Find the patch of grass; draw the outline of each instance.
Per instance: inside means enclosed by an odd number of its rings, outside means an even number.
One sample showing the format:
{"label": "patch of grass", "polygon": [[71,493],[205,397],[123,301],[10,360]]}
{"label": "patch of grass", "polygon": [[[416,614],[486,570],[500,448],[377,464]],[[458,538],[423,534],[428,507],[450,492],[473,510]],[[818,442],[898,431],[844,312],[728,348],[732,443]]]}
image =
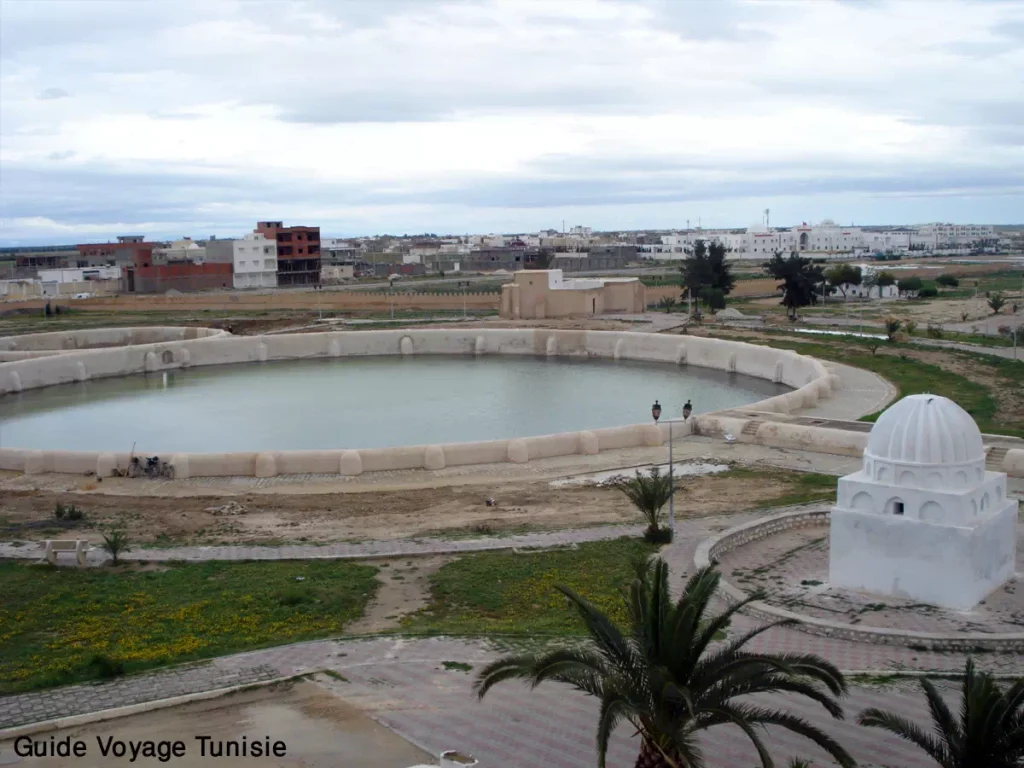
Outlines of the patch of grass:
{"label": "patch of grass", "polygon": [[619,590],[632,579],[631,558],[636,555],[653,553],[654,548],[638,539],[621,538],[614,540],[581,544],[576,549],[519,554],[503,552],[483,553],[466,556],[445,565],[431,577],[432,600],[427,608],[402,620],[403,629],[412,632],[445,634],[552,634],[581,635],[585,632],[576,612],[554,585],[568,586],[622,623],[625,619],[625,607]]}
{"label": "patch of grass", "polygon": [[444,669],[449,670],[468,672],[472,670],[472,665],[466,663],[453,661],[443,661],[442,665]]}
{"label": "patch of grass", "polygon": [[[164,571],[113,572],[101,569],[44,568],[7,562],[0,563],[0,690],[1,694],[97,678],[105,668],[129,673],[162,665],[340,633],[346,624],[359,617],[376,590],[376,567],[337,561],[214,563],[179,564]],[[108,661],[97,666],[97,655]]]}
{"label": "patch of grass", "polygon": [[326,669],[322,671],[326,675],[331,678],[341,682],[350,682],[348,678],[341,674],[333,670],[329,669]]}
{"label": "patch of grass", "polygon": [[[872,355],[867,347],[871,341],[852,337],[842,337],[842,345],[798,342],[787,338],[771,339],[770,343],[762,339],[739,337],[730,337],[776,348],[793,350],[799,353],[843,363],[875,372],[894,383],[900,397],[912,394],[929,393],[945,396],[955,401],[974,418],[982,432],[1012,436],[1024,437],[1024,416],[1020,421],[1010,422],[1003,418],[997,418],[998,403],[988,387],[940,366],[894,355]],[[1012,360],[988,355],[949,350],[949,353],[991,369],[1011,387],[1024,386],[1024,366]],[[913,349],[913,345],[882,343],[882,349]],[[881,412],[861,417],[862,421],[874,422]]]}
{"label": "patch of grass", "polygon": [[761,508],[781,507],[834,499],[837,485],[837,477],[829,474],[791,471],[782,469],[774,470],[765,470],[738,466],[716,476],[742,481],[751,480],[759,482],[784,482],[790,487],[775,496],[759,500],[755,506]]}

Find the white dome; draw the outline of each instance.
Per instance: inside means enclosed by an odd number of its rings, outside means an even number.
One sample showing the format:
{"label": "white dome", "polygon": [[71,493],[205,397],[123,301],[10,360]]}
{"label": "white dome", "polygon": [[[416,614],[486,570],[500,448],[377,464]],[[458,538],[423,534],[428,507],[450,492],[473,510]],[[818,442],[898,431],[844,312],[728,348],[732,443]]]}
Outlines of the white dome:
{"label": "white dome", "polygon": [[934,465],[938,464],[957,465],[980,461],[984,462],[985,455],[981,433],[972,417],[958,405],[948,398],[927,394],[906,396],[881,414],[871,431],[865,451],[866,458],[899,463]]}

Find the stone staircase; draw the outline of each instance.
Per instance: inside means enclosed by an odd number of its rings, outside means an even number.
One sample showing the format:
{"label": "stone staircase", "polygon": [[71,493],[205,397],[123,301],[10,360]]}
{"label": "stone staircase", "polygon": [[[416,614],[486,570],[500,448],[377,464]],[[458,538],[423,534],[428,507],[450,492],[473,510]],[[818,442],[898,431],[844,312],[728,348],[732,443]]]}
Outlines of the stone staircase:
{"label": "stone staircase", "polygon": [[986,457],[986,465],[989,470],[994,471],[1000,471],[1009,447],[996,445],[991,447],[988,451]]}
{"label": "stone staircase", "polygon": [[755,419],[756,420],[751,420],[746,423],[741,431],[741,436],[747,436],[753,438],[764,421]]}

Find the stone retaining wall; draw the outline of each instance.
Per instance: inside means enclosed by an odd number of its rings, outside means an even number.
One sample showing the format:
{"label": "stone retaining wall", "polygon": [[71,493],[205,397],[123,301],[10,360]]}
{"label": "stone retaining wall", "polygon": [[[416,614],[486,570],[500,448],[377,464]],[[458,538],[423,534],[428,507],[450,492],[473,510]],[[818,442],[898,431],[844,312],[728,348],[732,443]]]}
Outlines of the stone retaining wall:
{"label": "stone retaining wall", "polygon": [[[78,381],[195,366],[325,357],[434,354],[463,355],[509,354],[627,359],[694,365],[735,372],[782,382],[795,390],[750,406],[760,411],[788,412],[829,396],[838,382],[817,360],[788,351],[727,340],[639,333],[537,329],[397,329],[386,330],[237,337],[219,331],[215,336],[79,350],[58,355],[0,363],[0,394]],[[591,454],[619,448],[662,445],[667,438],[668,424],[645,424],[506,440],[372,449],[176,454],[170,459],[178,477],[244,475],[266,477],[284,473],[333,473],[356,475],[366,471],[414,469],[497,462],[516,462],[573,454]],[[51,472],[96,473],[103,477],[128,466],[129,453],[0,448],[0,468],[28,473]],[[76,332],[78,336],[58,334],[46,343],[98,345],[154,328]],[[157,446],[138,446],[137,455],[168,455]],[[681,437],[690,433],[692,422],[679,424],[674,432]],[[204,329],[185,329],[186,334]]]}
{"label": "stone retaining wall", "polygon": [[[865,643],[917,647],[933,650],[1024,652],[1024,633],[993,634],[973,633],[929,633],[857,626],[799,614],[761,601],[752,601],[741,610],[744,614],[765,622],[791,621],[796,629],[812,634]],[[694,556],[695,567],[699,568],[719,562],[723,555],[748,543],[794,528],[821,525],[827,522],[830,514],[827,509],[813,509],[799,512],[778,514],[732,528],[701,543]],[[727,581],[723,575],[719,589],[720,594],[730,605],[749,599],[750,595]]]}

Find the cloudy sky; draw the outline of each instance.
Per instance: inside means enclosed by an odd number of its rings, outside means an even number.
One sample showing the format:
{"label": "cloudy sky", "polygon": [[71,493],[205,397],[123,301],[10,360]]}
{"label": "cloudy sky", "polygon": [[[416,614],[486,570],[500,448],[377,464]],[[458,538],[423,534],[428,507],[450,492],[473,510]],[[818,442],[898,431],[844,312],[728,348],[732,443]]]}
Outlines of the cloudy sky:
{"label": "cloudy sky", "polygon": [[528,231],[579,224],[605,229],[748,225],[767,207],[779,225],[830,217],[843,223],[965,222],[1014,223],[1024,221],[1024,2],[900,0],[464,0],[118,0],[0,0],[0,245],[97,240],[134,232],[157,237],[239,235],[263,218],[321,226],[325,236],[410,232]]}

